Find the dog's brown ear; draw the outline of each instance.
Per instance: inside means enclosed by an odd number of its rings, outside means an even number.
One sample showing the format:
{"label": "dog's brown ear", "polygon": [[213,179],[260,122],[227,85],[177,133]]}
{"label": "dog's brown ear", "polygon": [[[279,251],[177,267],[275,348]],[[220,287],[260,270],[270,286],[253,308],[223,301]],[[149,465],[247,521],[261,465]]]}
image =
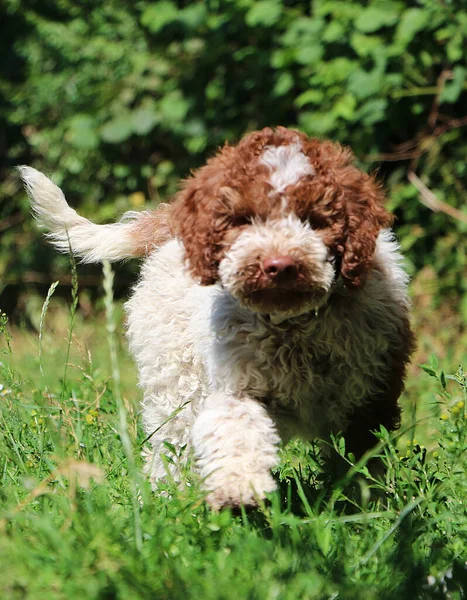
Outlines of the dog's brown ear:
{"label": "dog's brown ear", "polygon": [[346,284],[353,287],[359,286],[364,280],[371,266],[376,246],[376,240],[381,229],[391,225],[392,217],[383,207],[384,195],[381,188],[372,177],[351,166],[343,170],[342,184],[345,198],[344,203],[346,215],[346,232],[345,243],[341,266],[341,274]]}
{"label": "dog's brown ear", "polygon": [[197,171],[191,179],[187,180],[178,195],[173,205],[173,223],[176,234],[184,245],[185,255],[191,274],[203,285],[212,285],[218,280],[218,267],[222,250],[222,242],[227,224],[219,208],[222,201],[220,190],[222,186],[223,176],[223,169],[216,163],[218,158],[213,158],[208,164]]}

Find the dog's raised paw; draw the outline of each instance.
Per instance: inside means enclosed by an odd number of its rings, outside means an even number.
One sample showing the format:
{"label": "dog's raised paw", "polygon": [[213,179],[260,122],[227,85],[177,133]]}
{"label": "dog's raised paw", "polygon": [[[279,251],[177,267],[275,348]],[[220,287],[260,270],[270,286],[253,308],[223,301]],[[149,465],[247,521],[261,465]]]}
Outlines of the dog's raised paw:
{"label": "dog's raised paw", "polygon": [[234,508],[242,506],[249,507],[256,507],[260,501],[264,499],[267,493],[274,491],[277,487],[275,481],[268,472],[267,474],[257,475],[249,478],[239,477],[229,477],[223,484],[217,481],[219,485],[208,493],[206,500],[211,509],[218,511],[224,508]]}

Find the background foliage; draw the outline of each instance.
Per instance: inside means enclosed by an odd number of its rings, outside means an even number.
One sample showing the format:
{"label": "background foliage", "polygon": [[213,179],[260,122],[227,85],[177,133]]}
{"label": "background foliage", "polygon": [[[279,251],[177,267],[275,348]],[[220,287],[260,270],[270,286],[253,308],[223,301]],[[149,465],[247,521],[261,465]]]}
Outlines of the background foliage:
{"label": "background foliage", "polygon": [[[378,169],[389,190],[390,204],[398,218],[396,227],[411,261],[410,270],[422,274],[421,292],[452,303],[465,296],[465,222],[421,205],[419,193],[406,177],[412,169],[440,200],[465,212],[466,140],[461,126],[465,125],[466,87],[465,49],[467,34],[467,16],[465,0],[355,0],[282,1],[278,0],[140,1],[4,0],[1,7],[0,64],[0,149],[2,156],[0,179],[0,273],[4,308],[13,309],[24,286],[49,285],[66,262],[46,247],[33,228],[26,201],[13,166],[26,162],[52,175],[63,186],[71,203],[92,219],[109,221],[127,209],[157,202],[173,193],[180,178],[199,165],[226,140],[235,141],[248,130],[279,124],[300,128],[310,135],[333,138],[351,146],[365,169]],[[96,285],[97,273],[88,268],[80,283]],[[128,267],[119,273],[121,284],[128,285]]]}

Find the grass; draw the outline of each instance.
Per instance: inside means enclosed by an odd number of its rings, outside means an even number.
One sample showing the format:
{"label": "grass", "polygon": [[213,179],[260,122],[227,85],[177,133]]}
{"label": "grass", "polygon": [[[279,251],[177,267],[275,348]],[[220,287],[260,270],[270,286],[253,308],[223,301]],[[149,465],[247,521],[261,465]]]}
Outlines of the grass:
{"label": "grass", "polygon": [[[295,441],[283,449],[283,460],[276,474],[280,490],[270,496],[269,503],[250,513],[209,512],[197,479],[188,472],[183,490],[169,482],[161,486],[161,493],[154,494],[141,474],[140,451],[144,441],[138,419],[135,371],[117,334],[122,325],[122,309],[112,301],[111,274],[107,270],[105,300],[106,316],[87,320],[76,310],[76,289],[68,313],[50,296],[40,318],[40,336],[8,327],[4,316],[0,323],[0,561],[0,597],[8,599],[169,599],[190,598],[217,599],[397,599],[465,598],[467,589],[467,459],[466,378],[461,368],[452,376],[445,375],[435,359],[423,369],[413,368],[403,401],[406,408],[403,427],[396,437],[381,431],[378,451],[388,467],[383,481],[372,480],[363,462],[352,466],[341,481],[328,482],[315,447]],[[336,439],[336,448],[344,454],[344,440]],[[178,460],[167,445],[167,461]]]}

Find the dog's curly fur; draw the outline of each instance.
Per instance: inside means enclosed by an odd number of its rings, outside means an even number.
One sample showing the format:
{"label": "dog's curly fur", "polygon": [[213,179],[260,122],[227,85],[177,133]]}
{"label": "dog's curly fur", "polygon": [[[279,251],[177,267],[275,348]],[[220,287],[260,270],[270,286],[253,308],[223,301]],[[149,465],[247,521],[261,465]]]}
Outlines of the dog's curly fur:
{"label": "dog's curly fur", "polygon": [[[218,267],[224,253],[226,232],[252,218],[271,219],[281,215],[281,203],[272,201],[280,195],[286,195],[289,212],[306,221],[314,228],[324,233],[326,245],[342,257],[341,274],[347,284],[358,286],[370,267],[379,230],[391,224],[391,218],[382,205],[383,193],[373,178],[363,173],[352,164],[353,156],[350,150],[332,142],[309,139],[303,134],[283,128],[274,131],[268,128],[248,135],[235,147],[227,146],[196,173],[196,177],[187,181],[174,206],[174,218],[188,258],[192,274],[205,285],[214,284],[218,278]],[[300,143],[302,153],[309,159],[313,171],[285,189],[283,194],[277,193],[270,181],[268,167],[260,158],[266,148],[288,146]]]}
{"label": "dog's curly fur", "polygon": [[[276,487],[269,471],[277,464],[277,444],[294,436],[327,438],[331,433],[344,432],[348,450],[359,456],[376,442],[371,432],[382,424],[391,431],[400,425],[398,400],[414,342],[410,327],[407,283],[398,247],[388,229],[392,219],[383,206],[383,191],[373,178],[354,167],[352,153],[338,144],[312,139],[294,130],[268,128],[248,135],[236,146],[226,146],[186,182],[172,204],[150,213],[129,214],[120,224],[97,226],[79,216],[68,206],[60,190],[42,174],[28,167],[20,167],[38,220],[49,228],[51,241],[64,251],[70,242],[75,254],[89,261],[145,256],[141,277],[127,305],[129,346],[135,357],[144,394],[142,416],[151,447],[147,454],[147,471],[154,484],[165,475],[167,467],[160,456],[166,439],[178,449],[193,449],[212,507],[254,503]],[[168,465],[176,477],[176,465]]]}

